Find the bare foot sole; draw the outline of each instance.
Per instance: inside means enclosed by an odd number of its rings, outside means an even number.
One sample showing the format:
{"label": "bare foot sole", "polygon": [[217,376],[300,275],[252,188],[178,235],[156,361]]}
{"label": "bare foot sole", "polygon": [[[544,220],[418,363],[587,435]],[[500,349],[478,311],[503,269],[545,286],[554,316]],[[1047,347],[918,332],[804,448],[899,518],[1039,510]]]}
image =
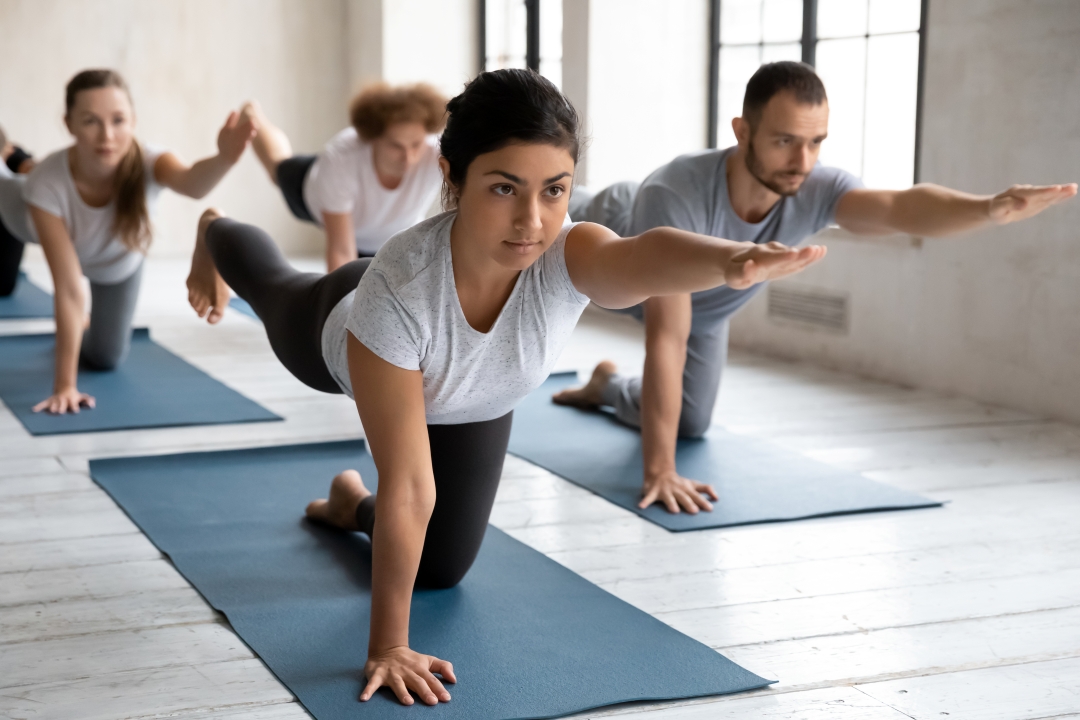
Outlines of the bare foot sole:
{"label": "bare foot sole", "polygon": [[306,509],[306,516],[311,520],[343,529],[355,531],[359,529],[356,519],[356,510],[360,502],[373,494],[364,486],[359,472],[349,469],[334,477],[330,488],[329,499],[318,499],[310,503]]}
{"label": "bare foot sole", "polygon": [[206,244],[207,229],[213,221],[224,216],[222,212],[215,208],[209,208],[201,216],[198,225],[196,243],[190,272],[186,282],[189,302],[200,318],[206,318],[210,324],[215,324],[221,320],[229,301],[230,293],[228,286],[217,271]]}
{"label": "bare foot sole", "polygon": [[588,382],[583,387],[564,390],[552,396],[552,401],[558,404],[584,408],[594,408],[602,405],[602,392],[616,371],[616,367],[613,362],[605,360],[599,363],[594,370]]}

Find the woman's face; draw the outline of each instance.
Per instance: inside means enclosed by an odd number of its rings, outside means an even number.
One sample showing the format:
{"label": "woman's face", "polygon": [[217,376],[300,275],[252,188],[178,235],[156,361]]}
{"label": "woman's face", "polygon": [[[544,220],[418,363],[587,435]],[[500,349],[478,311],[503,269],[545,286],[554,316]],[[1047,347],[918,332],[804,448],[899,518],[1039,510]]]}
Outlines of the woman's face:
{"label": "woman's face", "polygon": [[66,118],[66,125],[76,141],[76,151],[82,161],[99,170],[115,170],[129,150],[134,139],[135,119],[130,99],[124,90],[114,87],[107,87],[81,91],[76,94],[74,105]]}
{"label": "woman's face", "polygon": [[[555,240],[566,217],[575,166],[568,149],[540,143],[515,143],[479,156],[469,166],[463,187],[458,188],[458,220],[469,242],[503,267],[520,271],[533,264]],[[445,159],[440,158],[445,175],[449,166]]]}

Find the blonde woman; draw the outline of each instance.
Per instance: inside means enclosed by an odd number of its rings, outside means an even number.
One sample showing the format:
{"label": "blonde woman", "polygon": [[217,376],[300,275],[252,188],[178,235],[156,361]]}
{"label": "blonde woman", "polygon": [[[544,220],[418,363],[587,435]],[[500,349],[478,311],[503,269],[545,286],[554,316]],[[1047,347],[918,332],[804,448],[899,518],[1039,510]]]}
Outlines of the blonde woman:
{"label": "blonde woman", "polygon": [[[53,394],[34,407],[35,412],[65,413],[95,406],[95,398],[77,390],[77,373],[80,362],[93,369],[113,369],[123,362],[130,345],[131,327],[146,251],[152,239],[151,217],[162,187],[198,199],[210,192],[240,158],[255,130],[235,112],[230,114],[218,137],[219,153],[189,166],[168,150],[140,144],[135,137],[135,114],[128,87],[120,75],[112,70],[85,70],[67,84],[65,123],[75,143],[42,159],[26,179],[7,178],[0,189],[5,198],[0,243],[10,249],[15,242],[41,242],[55,286],[56,356]],[[0,254],[0,279],[17,274],[20,251]],[[9,196],[19,187],[32,223],[12,211]],[[85,320],[84,276],[89,280],[92,301],[89,325]]]}

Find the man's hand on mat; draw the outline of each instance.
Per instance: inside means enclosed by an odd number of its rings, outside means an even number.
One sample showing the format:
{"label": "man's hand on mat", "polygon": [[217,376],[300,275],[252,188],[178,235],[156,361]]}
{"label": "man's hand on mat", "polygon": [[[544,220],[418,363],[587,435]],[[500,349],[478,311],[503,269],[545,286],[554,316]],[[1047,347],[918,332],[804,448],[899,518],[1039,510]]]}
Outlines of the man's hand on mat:
{"label": "man's hand on mat", "polygon": [[87,394],[80,392],[75,388],[68,388],[56,392],[48,398],[33,407],[35,413],[45,411],[52,414],[79,413],[81,407],[94,408],[96,404],[95,398]]}
{"label": "man's hand on mat", "polygon": [[1077,193],[1077,183],[1044,186],[1016,185],[990,199],[989,218],[996,224],[1006,224],[1033,217],[1053,205],[1074,197]]}
{"label": "man's hand on mat", "polygon": [[797,273],[823,258],[827,252],[825,246],[811,245],[798,249],[789,247],[778,242],[771,242],[764,244],[753,244],[735,255],[729,260],[725,273],[725,284],[734,289],[745,289],[763,281],[773,280]]}
{"label": "man's hand on mat", "polygon": [[645,476],[643,487],[643,498],[638,508],[647,508],[655,502],[661,502],[670,513],[677,514],[683,509],[690,514],[696,514],[701,510],[709,511],[713,509],[712,504],[706,499],[705,494],[714,501],[719,499],[714,488],[710,485],[681,477],[674,471]]}
{"label": "man's hand on mat", "polygon": [[363,670],[368,682],[358,699],[365,702],[381,687],[386,686],[396,695],[402,704],[408,706],[414,703],[410,690],[415,693],[426,705],[435,705],[439,702],[449,702],[451,697],[435,674],[439,674],[444,682],[457,683],[451,663],[432,656],[420,654],[405,646],[398,646],[374,655],[370,655]]}

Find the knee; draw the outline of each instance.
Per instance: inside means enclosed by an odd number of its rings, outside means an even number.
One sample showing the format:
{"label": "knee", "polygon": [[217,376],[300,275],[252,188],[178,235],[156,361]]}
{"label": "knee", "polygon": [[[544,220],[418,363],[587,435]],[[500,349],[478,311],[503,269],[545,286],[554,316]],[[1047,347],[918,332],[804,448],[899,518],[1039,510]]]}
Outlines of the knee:
{"label": "knee", "polygon": [[469,567],[459,568],[454,568],[442,567],[444,568],[430,569],[418,574],[416,583],[419,588],[435,590],[446,589],[454,587],[459,584],[467,573]]}
{"label": "knee", "polygon": [[110,371],[115,369],[121,365],[126,357],[127,352],[127,348],[113,348],[104,350],[91,348],[84,348],[81,354],[81,359],[83,364],[90,369],[101,371]]}
{"label": "knee", "polygon": [[711,424],[711,407],[708,412],[698,408],[689,408],[684,406],[681,413],[679,423],[678,434],[680,438],[697,439],[703,437],[708,430]]}
{"label": "knee", "polygon": [[8,297],[13,294],[17,283],[17,277],[9,279],[7,278],[0,278],[0,297]]}

